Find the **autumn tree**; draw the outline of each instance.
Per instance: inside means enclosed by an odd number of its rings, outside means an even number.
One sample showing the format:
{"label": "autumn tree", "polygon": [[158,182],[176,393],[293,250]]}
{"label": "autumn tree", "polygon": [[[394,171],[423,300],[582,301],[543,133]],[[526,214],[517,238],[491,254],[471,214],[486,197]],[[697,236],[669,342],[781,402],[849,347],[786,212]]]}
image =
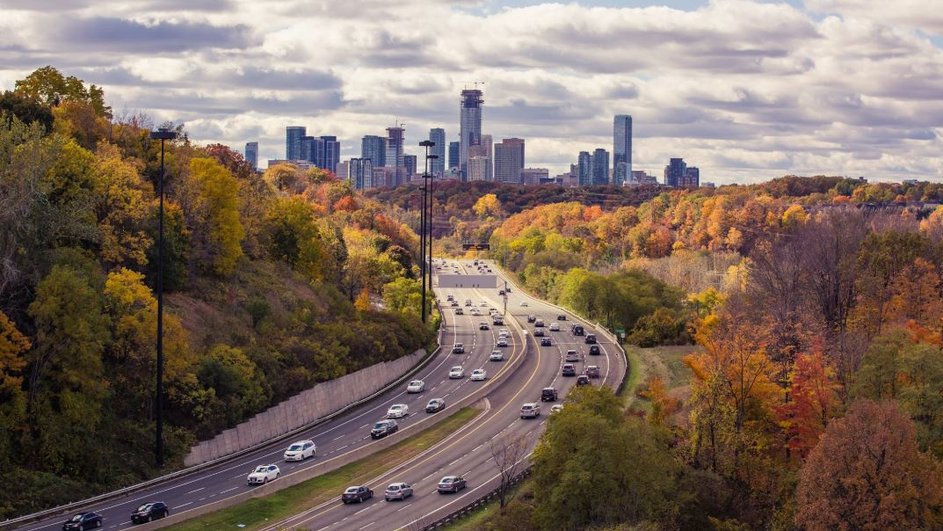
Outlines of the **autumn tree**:
{"label": "autumn tree", "polygon": [[478,217],[484,219],[484,218],[497,216],[501,209],[501,205],[495,194],[485,194],[478,199],[473,207],[473,210]]}
{"label": "autumn tree", "polygon": [[15,325],[4,313],[0,311],[0,433],[0,463],[8,461],[14,434],[21,429],[25,411],[26,401],[22,386],[23,380],[23,372],[27,365],[27,361],[24,355],[31,347],[29,339],[20,332]]}
{"label": "autumn tree", "polygon": [[797,490],[796,525],[807,530],[851,529],[873,530],[890,529],[931,529],[943,526],[943,466],[917,449],[913,424],[895,403],[860,400],[852,404],[846,416],[830,423],[818,445],[812,450],[801,471]]}
{"label": "autumn tree", "polygon": [[195,258],[205,262],[205,267],[219,275],[228,275],[234,270],[237,262],[242,255],[241,242],[244,235],[244,231],[239,215],[238,183],[230,172],[212,158],[195,158],[190,161],[189,185],[195,193],[185,211],[189,215],[194,239],[194,249],[198,254]]}
{"label": "autumn tree", "polygon": [[55,68],[51,66],[45,66],[34,71],[25,78],[15,82],[15,92],[35,101],[55,107],[65,102],[79,102],[89,104],[99,116],[111,119],[111,108],[105,104],[103,90],[94,84],[86,88],[83,81],[73,76],[65,76]]}
{"label": "autumn tree", "polygon": [[154,196],[150,185],[144,182],[133,165],[122,159],[121,153],[114,145],[101,143],[96,153],[94,170],[95,196],[95,210],[101,237],[101,258],[109,264],[118,265],[126,264],[140,266],[147,263],[146,252],[153,242],[146,231],[146,223],[151,213],[150,197]]}
{"label": "autumn tree", "polygon": [[796,358],[789,389],[790,400],[781,406],[780,410],[788,439],[788,447],[797,453],[798,457],[802,458],[816,445],[831,419],[836,415],[839,404],[838,389],[835,372],[827,363],[821,349],[814,349],[810,354],[799,354]]}
{"label": "autumn tree", "polygon": [[325,252],[311,206],[298,196],[274,199],[266,214],[264,228],[266,246],[271,257],[285,262],[290,266],[304,272],[310,279],[319,279],[324,271]]}

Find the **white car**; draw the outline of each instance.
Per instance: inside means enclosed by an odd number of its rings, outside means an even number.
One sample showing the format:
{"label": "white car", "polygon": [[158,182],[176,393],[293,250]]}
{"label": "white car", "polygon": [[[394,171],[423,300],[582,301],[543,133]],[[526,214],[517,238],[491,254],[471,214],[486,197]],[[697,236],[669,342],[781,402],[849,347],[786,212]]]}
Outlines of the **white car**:
{"label": "white car", "polygon": [[502,328],[499,332],[499,337],[503,337],[506,338],[510,336],[510,333],[508,329],[504,328]]}
{"label": "white car", "polygon": [[387,414],[387,418],[402,418],[408,416],[409,410],[408,405],[404,404],[393,404],[388,410]]}
{"label": "white car", "polygon": [[476,369],[471,373],[470,380],[473,381],[484,381],[487,377],[487,372],[483,369]]}
{"label": "white car", "polygon": [[451,379],[457,379],[464,378],[464,370],[462,366],[453,366],[450,370],[448,376]]}
{"label": "white car", "polygon": [[276,479],[280,476],[280,470],[278,466],[273,464],[268,465],[260,465],[255,468],[255,470],[248,475],[247,480],[248,485],[254,485],[263,484]]}
{"label": "white car", "polygon": [[560,331],[560,327],[558,323],[554,322],[549,325],[549,330],[554,332],[559,331]]}
{"label": "white car", "polygon": [[528,307],[528,305],[527,301],[521,301],[520,304],[521,307]]}
{"label": "white car", "polygon": [[561,404],[556,404],[552,406],[551,405],[550,412],[552,414],[557,413],[560,411],[562,411],[564,406]]}
{"label": "white car", "polygon": [[503,352],[498,350],[495,350],[490,354],[489,359],[491,361],[502,361],[504,360],[504,356]]}
{"label": "white car", "polygon": [[496,347],[507,347],[508,343],[506,339],[504,338],[499,338],[496,342]]}
{"label": "white car", "polygon": [[286,461],[302,461],[309,457],[314,457],[316,454],[316,444],[311,440],[306,440],[293,443],[286,449],[283,456]]}
{"label": "white car", "polygon": [[425,385],[422,380],[413,380],[408,384],[407,389],[407,393],[420,393],[424,391]]}

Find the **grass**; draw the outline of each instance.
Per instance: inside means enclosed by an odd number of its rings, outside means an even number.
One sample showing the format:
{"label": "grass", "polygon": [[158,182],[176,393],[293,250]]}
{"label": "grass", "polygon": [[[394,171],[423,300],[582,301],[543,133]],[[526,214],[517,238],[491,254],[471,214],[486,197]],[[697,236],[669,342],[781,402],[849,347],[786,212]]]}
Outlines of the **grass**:
{"label": "grass", "polygon": [[647,373],[647,369],[638,351],[638,348],[631,345],[624,344],[623,347],[627,355],[629,372],[626,383],[621,396],[623,407],[628,408],[635,402],[636,396],[636,390],[639,384],[644,381]]}
{"label": "grass", "polygon": [[338,497],[342,489],[352,484],[361,483],[377,475],[380,471],[390,469],[414,457],[442,440],[475,417],[481,410],[467,406],[434,426],[389,448],[330,472],[264,497],[253,499],[244,503],[187,521],[173,528],[177,530],[234,529],[256,529],[301,512],[321,503]]}

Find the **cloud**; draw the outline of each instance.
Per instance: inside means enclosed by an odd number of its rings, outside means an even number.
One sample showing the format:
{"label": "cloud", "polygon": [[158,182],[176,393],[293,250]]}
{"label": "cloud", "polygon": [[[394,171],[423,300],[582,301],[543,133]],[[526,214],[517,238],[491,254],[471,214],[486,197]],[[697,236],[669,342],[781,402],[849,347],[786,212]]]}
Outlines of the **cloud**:
{"label": "cloud", "polygon": [[103,17],[85,18],[61,18],[47,35],[47,41],[74,51],[78,50],[127,54],[131,53],[152,54],[174,53],[207,48],[242,48],[250,45],[249,27],[242,25],[224,27],[191,21],[177,22],[159,21],[149,24],[127,19]]}

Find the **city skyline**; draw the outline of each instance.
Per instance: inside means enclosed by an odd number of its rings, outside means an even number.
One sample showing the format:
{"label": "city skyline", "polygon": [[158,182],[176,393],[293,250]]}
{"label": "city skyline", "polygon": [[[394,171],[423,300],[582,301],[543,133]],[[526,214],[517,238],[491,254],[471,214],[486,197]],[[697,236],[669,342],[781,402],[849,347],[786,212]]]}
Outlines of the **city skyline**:
{"label": "city skyline", "polygon": [[[78,0],[47,5],[19,0],[8,0],[2,9],[0,88],[11,89],[15,80],[46,64],[101,86],[118,117],[144,111],[156,121],[184,122],[191,139],[200,143],[220,142],[241,151],[247,142],[259,141],[259,161],[283,158],[286,125],[306,124],[310,136],[336,135],[341,143],[341,161],[359,156],[359,140],[398,121],[407,123],[406,153],[415,154],[431,128],[444,127],[447,143],[457,139],[456,94],[480,81],[487,98],[482,133],[497,139],[519,137],[527,141],[527,165],[564,173],[580,151],[612,146],[613,115],[631,114],[634,128],[632,169],[659,174],[666,160],[677,156],[692,160],[717,183],[756,181],[789,173],[864,176],[870,179],[943,179],[943,36],[943,19],[915,0],[883,4],[846,0],[795,0],[781,3],[744,0],[588,1],[565,4],[541,4],[519,0],[442,2],[406,0],[397,4],[368,0],[353,6],[311,1],[303,11],[283,2],[233,0],[221,3],[169,0],[144,3]],[[315,27],[319,39],[308,38]]]}

